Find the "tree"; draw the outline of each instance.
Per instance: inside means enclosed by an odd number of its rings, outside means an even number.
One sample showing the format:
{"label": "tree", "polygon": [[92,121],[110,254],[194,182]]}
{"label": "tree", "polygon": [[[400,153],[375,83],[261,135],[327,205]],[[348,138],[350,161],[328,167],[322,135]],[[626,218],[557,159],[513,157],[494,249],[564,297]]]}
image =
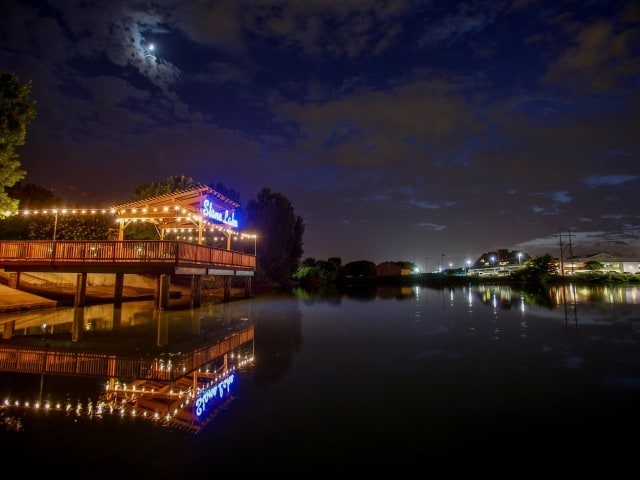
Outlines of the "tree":
{"label": "tree", "polygon": [[27,127],[36,116],[35,102],[31,97],[31,81],[21,85],[18,78],[14,73],[3,71],[0,75],[0,219],[10,215],[18,209],[18,201],[9,196],[6,189],[13,186],[26,176],[26,171],[23,170],[15,149],[25,143]]}
{"label": "tree", "polygon": [[241,203],[241,194],[233,189],[231,188],[227,188],[224,184],[220,183],[214,184],[209,184],[209,187],[233,201],[239,204]]}
{"label": "tree", "polygon": [[359,261],[348,262],[344,267],[346,275],[352,277],[376,277],[376,266],[373,262],[366,260],[357,260]]}
{"label": "tree", "polygon": [[341,266],[341,260],[338,256],[330,258],[326,261],[317,261],[312,257],[307,257],[297,271],[293,273],[293,278],[298,281],[307,288],[316,288],[322,286],[337,284],[339,280],[342,280],[341,275],[342,271]]}
{"label": "tree", "polygon": [[586,261],[584,265],[585,269],[588,270],[597,271],[602,270],[604,269],[604,265],[600,262],[596,261]]}
{"label": "tree", "polygon": [[247,229],[252,230],[258,235],[257,250],[257,276],[262,276],[264,280],[271,281],[281,284],[290,281],[293,275],[298,269],[303,252],[303,237],[305,226],[302,218],[295,214],[293,207],[288,199],[280,193],[276,193],[265,187],[257,195],[255,199],[250,200],[246,208],[247,222]]}
{"label": "tree", "polygon": [[135,191],[135,196],[134,200],[142,200],[176,192],[177,191],[188,190],[196,188],[200,185],[194,180],[192,178],[182,175],[169,177],[161,182],[154,182],[143,184],[137,187]]}
{"label": "tree", "polygon": [[[0,239],[25,240],[30,239],[37,240],[52,239],[54,221],[50,215],[43,214],[39,215],[11,215],[0,221]],[[56,208],[61,202],[61,198],[50,189],[33,184],[20,181],[13,186],[6,189],[9,196],[17,201],[21,210],[46,209]]]}
{"label": "tree", "polygon": [[541,283],[543,284],[553,278],[557,274],[558,268],[558,261],[548,253],[541,256],[537,256],[527,261],[524,267],[517,272],[519,277],[529,282],[537,283]]}
{"label": "tree", "polygon": [[17,199],[21,210],[32,209],[50,209],[61,205],[62,199],[52,189],[44,187],[31,183],[21,181],[6,190],[11,197]]}

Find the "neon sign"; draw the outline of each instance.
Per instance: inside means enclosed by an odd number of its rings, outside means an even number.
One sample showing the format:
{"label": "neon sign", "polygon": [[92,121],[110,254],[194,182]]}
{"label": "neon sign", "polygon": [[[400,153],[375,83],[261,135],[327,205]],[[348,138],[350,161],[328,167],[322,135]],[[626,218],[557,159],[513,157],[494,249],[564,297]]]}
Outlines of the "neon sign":
{"label": "neon sign", "polygon": [[235,378],[233,373],[221,381],[211,387],[202,390],[195,400],[194,407],[194,411],[197,418],[201,417],[205,412],[209,403],[213,401],[216,398],[222,398],[224,395],[229,393],[229,389]]}
{"label": "neon sign", "polygon": [[215,211],[214,204],[209,198],[205,198],[203,201],[201,212],[206,217],[216,221],[230,226],[236,228],[238,227],[238,222],[235,218],[235,212],[229,213],[229,210],[221,211]]}

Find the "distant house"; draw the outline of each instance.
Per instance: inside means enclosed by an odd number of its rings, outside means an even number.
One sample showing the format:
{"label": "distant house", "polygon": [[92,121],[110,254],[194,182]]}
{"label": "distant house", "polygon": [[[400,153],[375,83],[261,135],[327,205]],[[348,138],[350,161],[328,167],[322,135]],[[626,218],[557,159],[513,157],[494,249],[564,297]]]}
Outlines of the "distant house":
{"label": "distant house", "polygon": [[376,266],[376,276],[391,276],[408,275],[412,273],[412,271],[408,269],[404,269],[397,265],[391,262],[384,262]]}
{"label": "distant house", "polygon": [[[640,257],[619,257],[602,252],[599,253],[580,257],[576,256],[562,259],[556,259],[559,274],[563,271],[565,275],[588,272],[619,273],[640,274]],[[467,276],[508,276],[514,271],[519,269],[531,257],[527,254],[522,252],[509,252],[503,249],[502,251],[485,253],[467,270]]]}
{"label": "distant house", "polygon": [[[640,273],[640,258],[618,257],[602,252],[596,254],[580,257],[572,257],[563,260],[563,269],[565,274],[577,273],[593,271],[617,273],[627,273],[636,274]],[[589,267],[590,262],[592,264],[600,264],[600,268],[594,269]]]}

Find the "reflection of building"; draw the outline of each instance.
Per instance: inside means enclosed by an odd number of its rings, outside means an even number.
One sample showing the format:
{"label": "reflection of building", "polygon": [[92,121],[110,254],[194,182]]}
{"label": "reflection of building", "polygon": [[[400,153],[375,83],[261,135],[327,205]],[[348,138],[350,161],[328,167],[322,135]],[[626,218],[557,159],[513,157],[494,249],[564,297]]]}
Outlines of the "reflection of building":
{"label": "reflection of building", "polygon": [[412,288],[407,286],[376,286],[376,293],[378,298],[387,299],[399,299],[410,298],[414,296],[412,292]]}
{"label": "reflection of building", "polygon": [[108,382],[105,395],[98,404],[102,410],[117,408],[122,415],[139,417],[162,422],[167,426],[196,433],[206,425],[235,398],[232,391],[237,371],[254,364],[253,342],[224,355],[193,372],[170,382],[153,381],[140,378],[129,383],[121,383],[112,378]]}
{"label": "reflection of building", "polygon": [[16,408],[32,408],[64,412],[74,411],[77,416],[101,417],[109,413],[158,421],[168,426],[196,433],[233,400],[233,385],[237,378],[236,373],[254,364],[254,326],[250,325],[234,331],[203,345],[200,341],[190,348],[188,343],[180,344],[180,351],[149,355],[126,353],[101,353],[100,349],[79,348],[75,350],[48,344],[39,346],[31,345],[0,346],[0,371],[42,375],[64,375],[107,378],[105,391],[98,400],[87,405],[74,405],[42,400],[31,402],[24,402],[6,398],[2,406]]}
{"label": "reflection of building", "polygon": [[510,310],[512,305],[512,290],[510,286],[506,285],[495,285],[491,286],[487,285],[480,285],[473,289],[478,299],[485,305],[491,305],[502,310]]}

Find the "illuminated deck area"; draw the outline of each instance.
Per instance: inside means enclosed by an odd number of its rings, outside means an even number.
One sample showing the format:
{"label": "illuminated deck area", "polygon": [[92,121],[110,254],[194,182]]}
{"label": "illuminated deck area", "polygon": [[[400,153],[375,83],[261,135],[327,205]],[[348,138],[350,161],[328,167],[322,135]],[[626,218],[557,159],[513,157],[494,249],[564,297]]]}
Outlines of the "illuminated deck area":
{"label": "illuminated deck area", "polygon": [[115,241],[4,241],[0,242],[0,265],[8,272],[53,272],[164,274],[208,274],[253,275],[256,265],[255,255],[180,241],[135,241],[131,240]]}

